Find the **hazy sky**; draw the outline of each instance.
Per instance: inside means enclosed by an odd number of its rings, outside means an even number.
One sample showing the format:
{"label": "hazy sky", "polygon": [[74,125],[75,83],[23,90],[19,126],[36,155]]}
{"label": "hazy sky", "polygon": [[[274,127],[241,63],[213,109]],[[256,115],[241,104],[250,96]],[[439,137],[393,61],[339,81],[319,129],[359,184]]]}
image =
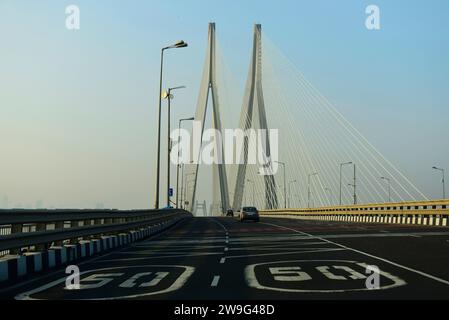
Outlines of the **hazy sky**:
{"label": "hazy sky", "polygon": [[[246,77],[251,47],[252,25],[256,22],[263,24],[263,30],[303,73],[381,152],[415,182],[420,189],[431,197],[441,197],[439,174],[430,169],[434,164],[449,169],[449,4],[448,0],[414,1],[330,1],[263,1],[176,0],[120,1],[106,0],[40,1],[0,0],[0,207],[6,195],[10,206],[35,206],[40,199],[44,206],[67,207],[94,207],[98,204],[115,208],[143,208],[153,206],[156,120],[160,48],[182,38],[189,43],[189,48],[166,53],[165,86],[187,85],[187,89],[178,93],[173,108],[173,126],[179,118],[193,115],[204,61],[208,22],[215,21],[220,45],[242,88]],[[365,7],[370,4],[379,5],[381,12],[381,31],[370,31],[365,28]],[[81,11],[81,31],[68,31],[65,26],[65,7],[70,4],[77,4]]]}

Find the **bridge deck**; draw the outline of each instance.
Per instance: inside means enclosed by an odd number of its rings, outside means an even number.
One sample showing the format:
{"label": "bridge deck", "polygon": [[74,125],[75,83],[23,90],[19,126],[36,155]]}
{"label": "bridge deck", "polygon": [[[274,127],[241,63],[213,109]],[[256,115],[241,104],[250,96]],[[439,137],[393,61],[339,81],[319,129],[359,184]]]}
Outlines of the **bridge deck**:
{"label": "bridge deck", "polygon": [[[447,299],[449,295],[449,232],[448,228],[399,225],[353,223],[267,218],[262,218],[260,223],[241,223],[232,218],[190,218],[160,236],[79,264],[81,272],[82,286],[80,290],[64,290],[66,276],[63,270],[30,278],[13,287],[0,289],[0,298],[71,299],[113,299],[122,298],[145,299],[346,299]],[[366,265],[376,265],[380,270],[380,290],[366,289]]]}

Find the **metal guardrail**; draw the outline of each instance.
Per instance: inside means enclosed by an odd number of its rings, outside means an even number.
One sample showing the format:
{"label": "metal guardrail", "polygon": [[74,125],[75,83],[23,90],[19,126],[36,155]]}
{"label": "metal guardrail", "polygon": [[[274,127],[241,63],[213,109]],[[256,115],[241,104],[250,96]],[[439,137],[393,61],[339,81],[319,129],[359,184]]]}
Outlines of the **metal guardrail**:
{"label": "metal guardrail", "polygon": [[324,220],[343,221],[366,222],[398,223],[405,224],[419,224],[430,225],[449,226],[449,200],[435,200],[433,201],[421,201],[358,205],[312,208],[264,210],[260,211],[261,215],[270,216],[293,216],[298,218]]}
{"label": "metal guardrail", "polygon": [[11,210],[0,210],[0,256],[10,253],[19,253],[21,249],[34,247],[35,250],[43,250],[54,244],[60,245],[65,242],[75,243],[80,239],[87,239],[91,237],[116,233],[135,229],[160,223],[185,215],[191,215],[187,211],[174,209],[152,210],[131,210],[127,211],[111,210],[30,210],[15,209]]}

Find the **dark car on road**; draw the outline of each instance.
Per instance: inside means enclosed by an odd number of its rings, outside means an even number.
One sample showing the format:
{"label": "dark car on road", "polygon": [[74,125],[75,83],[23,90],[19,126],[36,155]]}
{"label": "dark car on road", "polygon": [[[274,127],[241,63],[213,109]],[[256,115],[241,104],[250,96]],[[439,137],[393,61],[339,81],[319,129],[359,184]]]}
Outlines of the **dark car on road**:
{"label": "dark car on road", "polygon": [[243,207],[241,210],[239,218],[241,222],[245,221],[246,220],[251,220],[257,222],[261,221],[260,220],[259,213],[256,207]]}
{"label": "dark car on road", "polygon": [[226,216],[229,217],[234,217],[234,211],[232,209],[228,209],[227,212]]}

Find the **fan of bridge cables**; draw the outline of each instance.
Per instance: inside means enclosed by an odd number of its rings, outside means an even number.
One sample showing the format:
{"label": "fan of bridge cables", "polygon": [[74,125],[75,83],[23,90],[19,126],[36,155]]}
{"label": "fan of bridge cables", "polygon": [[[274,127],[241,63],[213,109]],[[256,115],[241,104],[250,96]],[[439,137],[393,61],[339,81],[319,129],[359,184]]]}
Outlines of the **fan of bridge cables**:
{"label": "fan of bridge cables", "polygon": [[[354,203],[354,184],[356,189],[356,200],[357,204],[422,200],[427,198],[418,188],[375,148],[303,75],[269,38],[263,35],[262,83],[268,129],[278,129],[278,161],[285,163],[285,184],[282,164],[275,175],[276,194],[279,207],[320,207]],[[220,89],[219,97],[223,129],[239,127],[239,120],[246,116],[241,114],[242,98],[234,94],[244,90],[234,87],[244,81],[236,81],[225,61],[222,50],[218,50],[217,63],[217,83]],[[246,172],[243,205],[255,205],[261,208],[265,206],[266,195],[264,178],[259,173],[260,166],[248,164]],[[231,203],[237,174],[237,165],[227,165],[228,179]],[[219,200],[219,192],[214,182],[214,202]],[[253,119],[258,119],[258,109],[254,108]],[[257,129],[259,122],[252,120],[253,128]],[[356,178],[354,182],[354,163],[356,168]]]}

